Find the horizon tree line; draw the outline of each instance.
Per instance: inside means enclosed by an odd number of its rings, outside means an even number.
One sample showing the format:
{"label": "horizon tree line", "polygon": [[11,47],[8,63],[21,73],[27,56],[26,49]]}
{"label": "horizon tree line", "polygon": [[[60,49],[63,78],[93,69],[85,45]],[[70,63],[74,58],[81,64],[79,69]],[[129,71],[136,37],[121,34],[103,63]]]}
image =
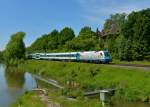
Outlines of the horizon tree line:
{"label": "horizon tree line", "polygon": [[122,60],[142,60],[150,56],[150,9],[144,9],[144,10],[133,12],[128,15],[124,13],[119,14],[119,13],[112,15],[105,21],[104,26],[104,27],[101,32],[97,29],[98,30],[94,31],[88,26],[82,27],[78,35],[75,35],[74,31],[71,27],[66,27],[59,31],[55,29],[50,32],[51,33],[45,34],[35,40],[29,47],[25,47],[23,40],[25,36],[25,32],[18,32],[12,35],[10,40],[8,43],[4,52],[0,52],[0,61],[4,55],[4,57],[6,61],[15,60],[25,59],[25,55],[26,53],[39,52],[51,52],[84,51],[89,51],[93,50],[97,51],[100,50],[104,50],[106,49],[110,51],[113,57]]}

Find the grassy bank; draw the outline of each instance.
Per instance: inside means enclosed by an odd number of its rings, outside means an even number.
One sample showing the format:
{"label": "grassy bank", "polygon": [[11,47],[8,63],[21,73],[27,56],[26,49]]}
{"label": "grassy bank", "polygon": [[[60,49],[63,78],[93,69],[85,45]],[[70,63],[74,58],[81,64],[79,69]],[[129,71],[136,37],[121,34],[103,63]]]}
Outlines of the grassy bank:
{"label": "grassy bank", "polygon": [[30,92],[26,93],[17,100],[17,102],[16,102],[10,106],[13,107],[102,107],[102,106],[98,99],[85,99],[69,100],[62,96],[60,96],[59,92],[55,91],[55,93],[53,92],[49,92],[48,96],[50,101],[49,103],[46,102],[41,100],[41,99],[38,94],[34,92]]}
{"label": "grassy bank", "polygon": [[16,103],[12,104],[11,107],[46,107],[46,104],[40,100],[40,99],[37,94],[33,93],[25,93],[23,96],[18,99]]}
{"label": "grassy bank", "polygon": [[147,60],[143,61],[122,61],[115,59],[113,59],[112,63],[115,64],[134,64],[145,65],[149,65],[150,67],[150,61],[145,61]]}
{"label": "grassy bank", "polygon": [[[81,93],[88,90],[103,89],[109,88],[113,88],[117,89],[117,91],[115,95],[116,98],[121,98],[130,101],[135,101],[139,100],[146,101],[147,99],[150,95],[150,84],[149,86],[150,80],[150,72],[144,71],[143,69],[127,68],[123,68],[111,67],[107,65],[92,64],[86,63],[66,62],[59,62],[39,61],[30,60],[26,62],[26,64],[19,66],[31,72],[37,73],[44,76],[49,77],[58,81],[65,86],[70,88],[72,90],[76,90],[71,92],[74,92],[69,94],[73,96],[83,95]],[[72,85],[68,84],[68,80],[70,84],[72,82],[76,85]],[[66,90],[69,92],[68,89]]]}
{"label": "grassy bank", "polygon": [[100,103],[99,99],[95,99],[94,97],[94,99],[90,99],[86,98],[87,99],[83,98],[85,99],[81,98],[78,97],[76,100],[70,100],[72,99],[69,100],[64,97],[65,96],[60,96],[60,94],[56,92],[54,93],[49,93],[49,96],[54,100],[52,101],[57,102],[63,107],[102,107],[101,102]]}

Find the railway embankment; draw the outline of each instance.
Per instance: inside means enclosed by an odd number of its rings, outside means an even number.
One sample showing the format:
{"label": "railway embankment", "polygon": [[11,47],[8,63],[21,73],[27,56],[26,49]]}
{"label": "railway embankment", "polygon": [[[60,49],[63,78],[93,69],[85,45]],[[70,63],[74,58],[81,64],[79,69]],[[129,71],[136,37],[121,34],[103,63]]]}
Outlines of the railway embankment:
{"label": "railway embankment", "polygon": [[113,59],[112,64],[119,64],[117,65],[121,64],[124,65],[137,66],[137,67],[140,66],[144,66],[142,67],[146,66],[150,66],[150,60],[136,61],[122,61],[115,59]]}
{"label": "railway embankment", "polygon": [[101,64],[82,63],[70,62],[54,62],[46,61],[28,60],[25,65],[20,65],[20,68],[22,68],[33,73],[35,73],[46,77],[47,78],[51,78],[57,81],[65,86],[64,93],[65,94],[75,97],[81,97],[83,92],[86,91],[100,89],[117,89],[117,90],[114,97],[115,99],[120,98],[127,101],[146,101],[150,100],[148,99],[150,95],[150,85],[149,87],[150,79],[150,72],[146,72],[144,69],[132,68],[124,67],[126,68],[116,67],[112,67],[106,64],[107,65]]}

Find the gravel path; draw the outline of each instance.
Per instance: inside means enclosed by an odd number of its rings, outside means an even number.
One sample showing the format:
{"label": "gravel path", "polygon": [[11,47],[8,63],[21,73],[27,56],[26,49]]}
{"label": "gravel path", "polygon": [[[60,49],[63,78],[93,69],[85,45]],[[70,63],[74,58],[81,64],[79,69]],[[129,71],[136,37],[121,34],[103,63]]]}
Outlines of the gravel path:
{"label": "gravel path", "polygon": [[47,107],[62,107],[60,104],[53,101],[52,100],[48,95],[47,96],[46,90],[42,89],[35,89],[32,91],[36,91],[38,96],[40,97],[41,101],[46,103],[47,105]]}

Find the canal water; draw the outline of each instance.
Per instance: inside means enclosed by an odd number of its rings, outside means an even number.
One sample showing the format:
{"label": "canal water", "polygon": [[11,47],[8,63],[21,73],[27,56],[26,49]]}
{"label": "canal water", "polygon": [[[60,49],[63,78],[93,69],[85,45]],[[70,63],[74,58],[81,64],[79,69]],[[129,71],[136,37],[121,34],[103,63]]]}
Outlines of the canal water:
{"label": "canal water", "polygon": [[28,90],[30,90],[36,87],[37,86],[36,81],[32,76],[32,75],[28,73],[18,72],[14,72],[8,71],[6,70],[4,65],[0,65],[0,107],[9,107],[10,104],[16,101],[16,100],[19,96],[23,95],[24,92]]}
{"label": "canal water", "polygon": [[[5,66],[0,64],[0,107],[9,107],[9,105],[15,102],[19,96],[23,95],[25,91],[29,91],[38,86],[42,86],[47,87],[47,85],[51,90],[55,90],[57,89],[51,86],[49,87],[49,85],[45,83],[44,83],[41,81],[35,79],[32,75],[33,74],[31,74],[27,72],[26,73],[20,72],[15,72],[10,69],[9,70],[5,68]],[[133,103],[125,103],[119,102],[115,104],[112,106],[108,106],[111,107],[150,107],[150,104],[140,103],[141,102]]]}

